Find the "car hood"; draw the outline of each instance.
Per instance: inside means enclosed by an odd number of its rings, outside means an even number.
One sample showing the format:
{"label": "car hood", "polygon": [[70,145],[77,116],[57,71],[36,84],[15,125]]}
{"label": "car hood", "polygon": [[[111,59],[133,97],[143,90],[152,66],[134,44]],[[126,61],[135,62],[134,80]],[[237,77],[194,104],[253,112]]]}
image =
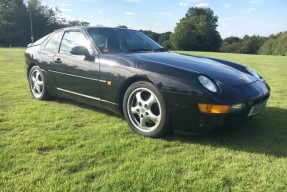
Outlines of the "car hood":
{"label": "car hood", "polygon": [[142,60],[149,62],[153,62],[159,64],[191,71],[201,74],[205,75],[220,83],[232,86],[240,86],[252,83],[258,80],[251,75],[247,73],[241,71],[225,63],[208,58],[203,57],[189,56],[175,53],[165,52],[161,52],[159,53],[139,53],[127,54],[127,57],[138,60]]}

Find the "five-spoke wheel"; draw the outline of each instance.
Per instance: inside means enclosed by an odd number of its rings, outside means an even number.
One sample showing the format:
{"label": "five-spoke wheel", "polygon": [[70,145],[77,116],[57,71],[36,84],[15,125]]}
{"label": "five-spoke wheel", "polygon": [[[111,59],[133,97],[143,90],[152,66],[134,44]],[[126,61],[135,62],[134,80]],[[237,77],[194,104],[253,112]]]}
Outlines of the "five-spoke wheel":
{"label": "five-spoke wheel", "polygon": [[33,66],[30,71],[29,76],[29,84],[31,92],[33,97],[40,100],[43,100],[48,98],[48,93],[45,86],[45,81],[44,76],[39,67],[37,66]]}
{"label": "five-spoke wheel", "polygon": [[141,134],[145,136],[153,137],[157,137],[162,135],[167,132],[168,128],[167,121],[167,112],[165,102],[162,96],[157,87],[150,83],[146,82],[137,82],[129,87],[125,94],[124,101],[124,115],[131,127],[134,131]]}

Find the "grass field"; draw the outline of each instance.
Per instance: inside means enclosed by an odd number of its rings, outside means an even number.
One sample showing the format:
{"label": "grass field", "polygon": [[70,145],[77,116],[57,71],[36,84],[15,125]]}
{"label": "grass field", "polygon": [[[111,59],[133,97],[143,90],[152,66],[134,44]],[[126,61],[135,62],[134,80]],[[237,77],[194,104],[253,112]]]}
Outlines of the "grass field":
{"label": "grass field", "polygon": [[173,135],[160,139],[151,139],[142,137],[133,133],[129,128],[126,122],[120,117],[93,107],[63,99],[57,99],[50,101],[37,101],[31,98],[24,70],[24,49],[2,49],[0,51],[0,191],[169,191],[287,191],[287,57],[213,53],[185,52],[196,55],[203,55],[221,58],[245,64],[257,70],[267,81],[272,88],[271,97],[266,109],[251,121],[234,130],[218,131],[212,135],[204,136],[192,136],[188,137]]}

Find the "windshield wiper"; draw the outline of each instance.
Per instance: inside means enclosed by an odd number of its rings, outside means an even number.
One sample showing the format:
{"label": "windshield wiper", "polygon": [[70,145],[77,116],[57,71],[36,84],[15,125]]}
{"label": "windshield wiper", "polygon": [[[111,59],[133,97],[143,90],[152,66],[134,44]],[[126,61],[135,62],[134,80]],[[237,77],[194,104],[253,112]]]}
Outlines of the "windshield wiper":
{"label": "windshield wiper", "polygon": [[141,48],[139,49],[127,49],[126,52],[151,52],[155,50]]}
{"label": "windshield wiper", "polygon": [[155,52],[167,52],[169,50],[165,48],[158,48],[153,50]]}

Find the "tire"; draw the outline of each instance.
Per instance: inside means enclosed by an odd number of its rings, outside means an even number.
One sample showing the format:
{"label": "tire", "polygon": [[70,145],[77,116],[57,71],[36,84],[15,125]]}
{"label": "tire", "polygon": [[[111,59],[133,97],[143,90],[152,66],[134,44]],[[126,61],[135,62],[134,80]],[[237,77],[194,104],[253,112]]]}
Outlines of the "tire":
{"label": "tire", "polygon": [[165,135],[169,131],[168,116],[168,112],[166,103],[162,95],[156,86],[148,82],[143,81],[139,81],[131,85],[127,90],[124,96],[123,106],[123,110],[125,118],[132,130],[137,133],[147,137],[151,137],[156,138]]}
{"label": "tire", "polygon": [[46,82],[43,74],[41,70],[38,66],[33,66],[30,71],[29,74],[28,81],[29,79],[29,86],[31,93],[33,97],[34,98],[38,100],[47,100],[51,97],[50,96],[47,90],[46,86]]}

